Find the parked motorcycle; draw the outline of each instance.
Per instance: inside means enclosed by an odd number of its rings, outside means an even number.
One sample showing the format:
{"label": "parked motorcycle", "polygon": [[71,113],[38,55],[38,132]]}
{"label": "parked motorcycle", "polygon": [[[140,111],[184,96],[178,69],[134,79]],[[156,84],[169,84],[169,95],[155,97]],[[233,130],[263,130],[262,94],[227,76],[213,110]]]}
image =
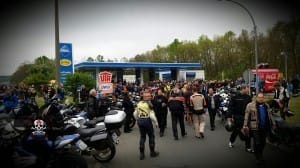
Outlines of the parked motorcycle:
{"label": "parked motorcycle", "polygon": [[[272,116],[275,122],[275,128],[272,132],[272,133],[269,137],[269,141],[278,146],[282,144],[288,146],[294,147],[295,148],[299,148],[300,142],[300,125],[298,124],[290,124],[283,120],[282,117],[274,112],[273,112]],[[293,112],[289,110],[289,114],[290,112],[292,114]]]}
{"label": "parked motorcycle", "polygon": [[68,110],[64,110],[59,112],[64,116],[65,132],[67,134],[77,133],[80,134],[80,138],[86,143],[88,147],[87,150],[82,152],[84,154],[92,155],[95,159],[101,162],[107,162],[114,158],[116,152],[115,145],[119,143],[119,138],[120,134],[119,129],[122,125],[125,117],[124,111],[110,110],[106,115],[102,117],[98,117],[93,120],[89,120],[86,112],[82,111],[78,113]]}
{"label": "parked motorcycle", "polygon": [[88,120],[86,112],[82,111],[76,115],[73,114],[77,112],[73,110],[71,105],[68,109],[63,105],[55,103],[51,103],[47,109],[44,114],[44,117],[51,125],[53,121],[52,117],[54,113],[59,118],[58,120],[64,122],[61,124],[60,122],[60,127],[63,127],[64,131],[64,134],[72,134],[76,133],[80,135],[80,138],[87,147],[85,150],[77,150],[80,154],[93,156],[97,161],[102,162],[107,162],[111,160],[115,155],[116,151],[113,139],[110,133],[107,125],[105,122],[105,117],[99,118],[96,120]]}
{"label": "parked motorcycle", "polygon": [[78,134],[69,135],[67,136],[49,137],[48,130],[43,120],[38,119],[33,122],[31,129],[23,130],[17,129],[14,125],[13,119],[9,116],[1,116],[1,123],[0,148],[1,158],[4,162],[2,164],[8,165],[14,168],[41,168],[45,167],[50,168],[61,168],[65,167],[78,168],[88,168],[87,163],[85,159],[81,156],[76,153],[72,152],[68,150],[69,146],[74,146],[83,147],[79,146],[80,142]]}
{"label": "parked motorcycle", "polygon": [[222,123],[226,124],[226,117],[228,112],[230,97],[229,93],[226,93],[224,89],[220,89],[216,94],[220,97],[221,101],[220,99],[220,106],[218,112],[219,112],[218,115],[221,119]]}
{"label": "parked motorcycle", "polygon": [[[124,111],[122,103],[123,101],[123,97],[121,94],[116,100],[115,102],[110,103],[110,110],[119,110]],[[137,104],[140,99],[140,97],[136,94],[138,93],[133,92],[132,94],[131,92],[129,93],[131,96],[132,100],[131,100],[134,106],[135,108]],[[131,115],[130,120],[129,127],[130,129],[134,127],[136,123],[136,120],[133,115]]]}

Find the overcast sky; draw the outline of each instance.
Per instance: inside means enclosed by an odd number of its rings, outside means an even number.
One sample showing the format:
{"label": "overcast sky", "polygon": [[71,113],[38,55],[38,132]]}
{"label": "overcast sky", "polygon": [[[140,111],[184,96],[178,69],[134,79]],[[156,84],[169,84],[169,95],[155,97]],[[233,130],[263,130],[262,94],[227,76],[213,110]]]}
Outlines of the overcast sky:
{"label": "overcast sky", "polygon": [[[230,30],[239,35],[242,29],[253,30],[253,25],[249,16],[244,9],[237,5],[227,1],[209,0],[114,0],[59,0],[59,16],[60,42],[72,43],[73,47],[73,58],[75,63],[83,61],[90,57],[95,57],[99,54],[103,55],[105,60],[125,57],[129,58],[153,49],[158,45],[164,46],[170,43],[176,38],[180,40],[195,40],[201,35],[206,35],[213,40],[214,36],[221,35]],[[36,58],[44,55],[55,59],[54,0],[1,0],[0,18],[1,22],[0,31],[0,54],[1,58],[0,65],[0,75],[10,75],[17,69],[19,65],[25,62],[31,62]],[[252,14],[257,25],[258,31],[264,33],[275,24],[278,20],[287,21],[293,13],[295,16],[296,5],[283,0],[282,2],[261,0],[257,1],[249,0],[235,0],[246,6]]]}

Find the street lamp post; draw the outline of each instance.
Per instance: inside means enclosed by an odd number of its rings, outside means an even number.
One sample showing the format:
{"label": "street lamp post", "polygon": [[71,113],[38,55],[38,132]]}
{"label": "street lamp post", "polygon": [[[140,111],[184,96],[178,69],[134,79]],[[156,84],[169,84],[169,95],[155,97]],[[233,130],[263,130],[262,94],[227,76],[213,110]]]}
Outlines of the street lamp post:
{"label": "street lamp post", "polygon": [[[254,35],[254,39],[255,53],[255,61],[256,75],[255,84],[256,92],[257,94],[259,90],[258,85],[258,81],[259,83],[258,78],[259,80],[258,71],[258,56],[257,39],[257,27],[254,19],[251,13],[250,12],[245,6],[238,2],[231,0],[224,0],[230,2],[231,2],[235,4],[240,6],[241,7],[245,10],[246,10],[246,11],[250,17],[253,24]],[[221,1],[223,0],[218,0]]]}
{"label": "street lamp post", "polygon": [[59,14],[58,10],[59,12],[58,5],[58,0],[55,0],[55,47],[56,63],[56,84],[60,85],[60,69],[59,71],[60,66],[60,62],[59,47]]}
{"label": "street lamp post", "polygon": [[288,81],[287,70],[287,56],[286,52],[281,52],[281,55],[285,57],[285,77],[286,81]]}

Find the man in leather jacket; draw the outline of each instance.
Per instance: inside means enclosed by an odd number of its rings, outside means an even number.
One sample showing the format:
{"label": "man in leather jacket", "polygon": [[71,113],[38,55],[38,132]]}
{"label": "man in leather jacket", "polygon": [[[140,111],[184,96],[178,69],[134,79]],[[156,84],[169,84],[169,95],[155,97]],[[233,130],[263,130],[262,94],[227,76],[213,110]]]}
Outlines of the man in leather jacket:
{"label": "man in leather jacket", "polygon": [[153,101],[152,99],[153,109],[154,111],[158,121],[158,123],[160,130],[160,136],[161,138],[164,134],[164,131],[167,125],[167,117],[168,111],[167,106],[168,100],[164,94],[163,95],[162,89],[158,89],[157,91],[157,95],[155,95]]}
{"label": "man in leather jacket", "polygon": [[244,149],[248,152],[253,152],[253,150],[251,148],[251,141],[250,136],[246,136],[242,133],[241,128],[242,130],[243,126],[245,111],[247,104],[251,102],[252,100],[251,96],[248,95],[249,90],[248,86],[242,84],[240,93],[239,93],[231,98],[229,106],[229,111],[227,116],[227,120],[233,120],[234,126],[233,130],[230,137],[229,147],[232,148],[237,136],[239,135],[239,136],[242,140],[245,139],[245,145],[246,149]]}
{"label": "man in leather jacket", "polygon": [[95,89],[91,89],[89,93],[89,95],[87,103],[87,111],[89,119],[92,119],[98,117],[100,115],[99,112],[99,101],[97,99],[97,91]]}

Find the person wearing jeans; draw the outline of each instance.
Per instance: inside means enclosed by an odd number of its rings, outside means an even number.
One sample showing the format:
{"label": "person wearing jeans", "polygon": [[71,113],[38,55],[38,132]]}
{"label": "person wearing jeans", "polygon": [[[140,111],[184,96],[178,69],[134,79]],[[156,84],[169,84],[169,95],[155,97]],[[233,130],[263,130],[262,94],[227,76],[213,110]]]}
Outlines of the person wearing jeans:
{"label": "person wearing jeans", "polygon": [[215,128],[215,118],[218,108],[219,110],[220,104],[220,97],[216,95],[214,95],[214,91],[213,88],[209,88],[208,92],[208,96],[207,94],[205,98],[206,99],[207,105],[210,121],[211,130],[213,131]]}
{"label": "person wearing jeans", "polygon": [[155,157],[159,155],[159,154],[160,153],[155,151],[155,140],[153,124],[152,122],[154,122],[155,126],[158,127],[158,124],[157,119],[153,110],[151,102],[152,96],[150,92],[144,92],[143,95],[143,100],[140,101],[137,105],[136,109],[134,113],[134,117],[136,118],[140,133],[140,141],[139,145],[140,153],[140,160],[144,160],[145,156],[144,152],[145,148],[146,135],[148,135],[149,139],[150,157]]}
{"label": "person wearing jeans", "polygon": [[181,132],[182,137],[185,137],[187,133],[186,133],[185,129],[184,120],[185,103],[185,98],[179,95],[179,88],[177,91],[173,92],[171,96],[168,101],[168,106],[171,113],[172,122],[172,126],[173,134],[175,140],[179,140],[178,139],[177,122],[179,121]]}

